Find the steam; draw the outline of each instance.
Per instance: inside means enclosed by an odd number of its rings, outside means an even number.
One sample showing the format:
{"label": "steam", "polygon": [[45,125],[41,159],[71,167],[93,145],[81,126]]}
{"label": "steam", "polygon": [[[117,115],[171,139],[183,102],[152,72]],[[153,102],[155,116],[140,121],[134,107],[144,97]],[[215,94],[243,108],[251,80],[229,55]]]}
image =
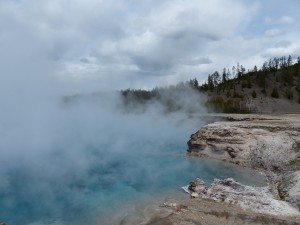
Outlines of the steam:
{"label": "steam", "polygon": [[[1,151],[0,164],[0,206],[3,210],[0,219],[12,220],[16,223],[29,224],[44,217],[55,217],[68,221],[68,217],[72,217],[84,209],[93,212],[91,204],[85,204],[89,192],[100,187],[114,185],[115,179],[121,177],[132,192],[140,192],[137,179],[150,179],[154,182],[159,175],[158,168],[150,164],[148,159],[154,155],[163,156],[171,151],[164,152],[160,150],[167,147],[178,151],[178,140],[183,143],[182,150],[184,152],[185,143],[190,133],[201,125],[200,120],[196,123],[187,116],[186,112],[203,112],[200,107],[196,109],[194,104],[189,105],[192,99],[199,101],[199,94],[189,90],[181,93],[173,93],[174,101],[179,105],[181,110],[174,113],[166,113],[164,106],[160,102],[154,101],[147,104],[142,111],[136,109],[141,106],[136,103],[131,103],[132,111],[125,110],[123,100],[118,92],[109,92],[71,97],[64,102],[54,80],[49,79],[31,80],[10,91],[6,88],[2,89],[1,101],[0,130],[1,139],[0,146]],[[100,190],[93,207],[104,205],[105,190]],[[22,82],[14,78],[8,78],[6,82],[12,82],[17,87],[14,82]],[[122,196],[111,196],[111,201]],[[126,163],[126,167],[118,166]]]}

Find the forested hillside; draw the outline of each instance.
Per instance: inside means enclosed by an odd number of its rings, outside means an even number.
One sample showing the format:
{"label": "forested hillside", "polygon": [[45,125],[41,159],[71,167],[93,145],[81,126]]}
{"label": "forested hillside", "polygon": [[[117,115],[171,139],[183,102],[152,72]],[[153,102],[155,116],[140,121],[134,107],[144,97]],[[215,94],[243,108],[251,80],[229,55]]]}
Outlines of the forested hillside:
{"label": "forested hillside", "polygon": [[242,65],[233,66],[231,70],[224,68],[221,75],[217,71],[210,75],[209,75],[206,83],[199,86],[199,91],[206,93],[209,97],[207,104],[219,111],[226,112],[296,112],[300,111],[300,56],[295,63],[290,55],[289,57],[273,58],[266,62],[259,68],[255,65],[253,69],[246,71]]}
{"label": "forested hillside", "polygon": [[[140,104],[144,104],[150,101],[161,101],[166,107],[170,111],[178,110],[185,106],[178,104],[176,95],[179,93],[186,93],[190,88],[200,95],[206,97],[205,103],[208,109],[213,112],[236,113],[251,113],[291,112],[300,112],[300,56],[295,60],[290,56],[286,57],[284,56],[280,58],[274,58],[264,62],[261,67],[255,66],[251,69],[246,70],[243,66],[238,63],[231,68],[224,68],[221,73],[217,71],[208,75],[207,81],[203,84],[199,85],[198,81],[196,78],[184,83],[179,83],[178,85],[161,88],[157,88],[150,90],[122,90],[121,93],[124,101],[124,105],[129,105],[133,102]],[[190,99],[191,102],[196,99]],[[197,105],[197,102],[192,103]],[[203,101],[203,97],[200,99]]]}

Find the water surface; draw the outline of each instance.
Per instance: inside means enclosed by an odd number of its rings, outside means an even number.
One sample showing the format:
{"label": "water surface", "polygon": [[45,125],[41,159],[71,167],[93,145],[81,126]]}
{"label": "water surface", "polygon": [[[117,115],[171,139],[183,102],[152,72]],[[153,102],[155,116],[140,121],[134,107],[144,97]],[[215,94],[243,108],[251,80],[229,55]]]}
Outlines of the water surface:
{"label": "water surface", "polygon": [[45,139],[34,139],[31,134],[22,144],[14,145],[10,142],[9,147],[20,152],[21,156],[9,154],[1,158],[0,211],[0,219],[10,225],[63,224],[87,224],[94,225],[105,224],[104,221],[135,201],[152,199],[158,196],[174,196],[183,194],[181,188],[197,177],[204,179],[208,184],[215,178],[221,178],[232,177],[246,184],[261,185],[262,177],[252,170],[246,169],[220,162],[185,157],[184,153],[187,147],[186,143],[191,133],[196,131],[205,121],[189,118],[185,115],[181,114],[159,115],[155,114],[145,115],[132,115],[97,111],[91,110],[87,111],[78,109],[74,112],[59,114],[51,124],[47,124],[47,130],[41,130],[37,137]]}

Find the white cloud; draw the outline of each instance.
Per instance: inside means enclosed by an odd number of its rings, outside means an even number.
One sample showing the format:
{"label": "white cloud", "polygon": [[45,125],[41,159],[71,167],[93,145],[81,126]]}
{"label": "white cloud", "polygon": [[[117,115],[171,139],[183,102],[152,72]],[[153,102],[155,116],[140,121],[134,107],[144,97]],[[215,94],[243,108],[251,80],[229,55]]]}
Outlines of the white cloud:
{"label": "white cloud", "polygon": [[268,57],[269,57],[287,56],[288,55],[299,56],[300,50],[300,41],[296,41],[289,44],[286,43],[285,45],[276,45],[275,47],[267,48],[264,54]]}
{"label": "white cloud", "polygon": [[293,17],[287,16],[283,16],[276,18],[277,17],[273,18],[272,18],[268,16],[267,16],[265,17],[264,18],[264,22],[267,24],[290,24],[294,22],[294,21]]}
{"label": "white cloud", "polygon": [[279,18],[278,21],[279,23],[288,24],[295,22],[294,21],[292,17],[287,16],[283,16]]}
{"label": "white cloud", "polygon": [[270,37],[280,35],[281,34],[281,30],[276,28],[272,29],[270,29],[265,31],[265,35]]}

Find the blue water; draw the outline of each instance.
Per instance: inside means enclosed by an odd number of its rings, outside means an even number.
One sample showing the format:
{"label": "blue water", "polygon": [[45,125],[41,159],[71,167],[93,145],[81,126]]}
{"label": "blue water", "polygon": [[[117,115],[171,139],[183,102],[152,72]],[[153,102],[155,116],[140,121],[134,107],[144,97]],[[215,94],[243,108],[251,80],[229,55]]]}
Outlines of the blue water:
{"label": "blue water", "polygon": [[[49,129],[52,136],[53,140],[51,144],[43,142],[38,152],[33,151],[22,159],[12,155],[1,161],[2,165],[0,175],[0,220],[10,225],[57,224],[82,224],[99,225],[114,212],[119,211],[124,205],[136,200],[151,198],[158,195],[177,195],[182,194],[181,187],[187,184],[198,176],[209,183],[215,178],[233,177],[244,183],[261,185],[262,177],[253,171],[219,162],[185,157],[186,143],[190,134],[198,129],[204,122],[197,119],[186,118],[181,116],[152,117],[125,115],[116,115],[100,121],[83,119],[81,113],[70,118],[65,117],[59,118],[59,123]],[[88,118],[98,118],[93,112]],[[24,145],[24,152],[32,145]],[[59,134],[57,138],[52,132]]]}

